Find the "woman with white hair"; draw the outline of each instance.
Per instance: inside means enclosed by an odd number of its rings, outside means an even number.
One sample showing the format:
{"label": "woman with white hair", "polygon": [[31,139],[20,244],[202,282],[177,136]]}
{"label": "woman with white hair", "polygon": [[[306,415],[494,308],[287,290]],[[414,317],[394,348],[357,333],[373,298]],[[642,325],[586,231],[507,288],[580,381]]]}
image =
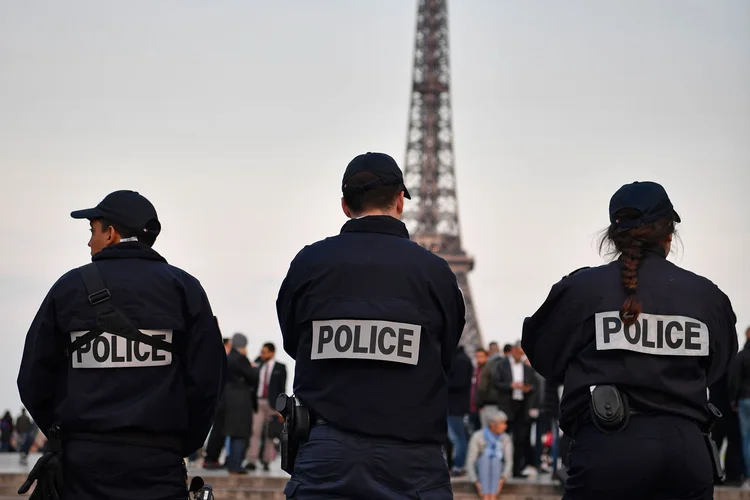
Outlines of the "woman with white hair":
{"label": "woman with white hair", "polygon": [[475,485],[482,500],[496,500],[506,480],[512,474],[513,458],[513,446],[511,438],[506,433],[508,416],[502,411],[491,412],[487,417],[487,425],[473,434],[470,440],[466,465],[468,477]]}

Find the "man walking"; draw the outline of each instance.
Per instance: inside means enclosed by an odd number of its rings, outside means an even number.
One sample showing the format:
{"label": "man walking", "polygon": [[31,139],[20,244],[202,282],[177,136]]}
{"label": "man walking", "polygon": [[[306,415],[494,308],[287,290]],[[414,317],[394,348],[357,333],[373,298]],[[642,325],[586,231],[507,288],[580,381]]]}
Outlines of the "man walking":
{"label": "man walking", "polygon": [[267,432],[267,425],[272,418],[281,418],[275,408],[275,402],[279,395],[285,391],[287,374],[285,364],[275,361],[275,345],[269,342],[263,345],[260,355],[259,378],[257,393],[257,407],[253,419],[253,429],[251,443],[247,458],[248,462],[246,466],[249,470],[256,470],[255,460],[259,457],[260,448],[263,443],[263,456],[261,460],[264,471],[268,471],[270,462],[274,460],[275,450],[274,445]]}

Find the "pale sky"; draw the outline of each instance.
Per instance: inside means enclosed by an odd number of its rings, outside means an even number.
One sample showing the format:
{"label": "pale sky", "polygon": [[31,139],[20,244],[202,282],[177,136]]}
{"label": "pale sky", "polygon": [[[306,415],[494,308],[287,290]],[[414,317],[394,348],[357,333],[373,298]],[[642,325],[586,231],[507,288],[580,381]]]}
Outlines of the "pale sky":
{"label": "pale sky", "polygon": [[[3,319],[0,358],[0,409],[20,410],[16,379],[26,331],[46,292],[62,273],[88,262],[88,223],[69,218],[69,211],[93,206],[114,189],[137,189],[155,204],[164,228],[154,248],[202,282],[226,336],[240,330],[248,335],[252,354],[265,341],[281,342],[274,303],[290,260],[303,245],[336,233],[346,220],[340,208],[340,178],[349,159],[365,151],[384,151],[403,164],[417,2],[405,0],[167,1],[4,1],[0,1],[0,212],[0,232],[4,235],[0,273],[0,315]],[[593,237],[607,225],[608,198],[621,185],[638,179],[662,182],[682,217],[680,249],[671,260],[714,281],[732,300],[741,337],[750,322],[750,209],[750,2],[743,0],[501,0],[451,0],[449,6],[456,171],[464,248],[477,259],[469,281],[484,339],[506,343],[518,339],[523,318],[536,310],[554,283],[574,268],[601,264]]]}

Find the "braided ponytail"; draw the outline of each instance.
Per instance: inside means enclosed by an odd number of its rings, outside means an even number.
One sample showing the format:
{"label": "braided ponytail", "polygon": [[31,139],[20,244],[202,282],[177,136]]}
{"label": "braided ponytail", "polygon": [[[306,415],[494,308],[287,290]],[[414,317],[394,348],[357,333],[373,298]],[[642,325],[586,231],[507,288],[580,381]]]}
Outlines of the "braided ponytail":
{"label": "braided ponytail", "polygon": [[[627,297],[619,313],[624,325],[629,327],[635,323],[642,311],[642,305],[637,296],[638,278],[637,274],[638,268],[647,250],[661,247],[664,243],[675,231],[675,221],[670,218],[625,231],[620,231],[615,225],[611,225],[602,237],[600,243],[600,253],[606,245],[610,246],[610,254],[619,255],[620,259],[622,285],[625,290]],[[627,208],[617,218],[633,218],[638,214],[631,214]]]}
{"label": "braided ponytail", "polygon": [[621,271],[622,283],[628,296],[620,311],[620,317],[625,326],[631,326],[635,322],[642,311],[642,307],[640,302],[636,295],[638,281],[637,276],[638,267],[643,256],[643,241],[637,238],[630,238],[626,247],[622,248],[621,253]]}

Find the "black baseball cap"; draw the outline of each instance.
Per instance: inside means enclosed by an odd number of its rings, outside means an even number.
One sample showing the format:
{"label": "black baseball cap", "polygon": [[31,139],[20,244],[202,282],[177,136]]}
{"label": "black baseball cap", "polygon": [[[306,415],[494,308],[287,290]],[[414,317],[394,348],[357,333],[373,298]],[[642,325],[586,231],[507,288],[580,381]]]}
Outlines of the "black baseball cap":
{"label": "black baseball cap", "polygon": [[155,236],[159,234],[161,228],[155,208],[146,198],[137,192],[128,190],[120,190],[108,194],[96,207],[71,212],[71,216],[75,219],[87,219],[91,220],[101,218],[105,219],[137,233],[146,233]]}
{"label": "black baseball cap", "polygon": [[[625,185],[615,192],[609,203],[610,222],[622,230],[627,230],[639,227],[662,219],[671,218],[676,222],[682,222],[673,206],[664,188],[660,184],[650,181],[636,182]],[[615,214],[624,209],[631,209],[637,211],[636,218],[618,218]]]}
{"label": "black baseball cap", "polygon": [[[357,156],[351,160],[346,169],[342,181],[342,193],[349,189],[364,191],[385,185],[402,184],[405,198],[412,199],[405,185],[402,172],[393,158],[387,154],[374,152],[368,152]],[[348,186],[347,182],[353,175],[365,172],[375,175],[377,179],[363,185],[357,186]]]}

